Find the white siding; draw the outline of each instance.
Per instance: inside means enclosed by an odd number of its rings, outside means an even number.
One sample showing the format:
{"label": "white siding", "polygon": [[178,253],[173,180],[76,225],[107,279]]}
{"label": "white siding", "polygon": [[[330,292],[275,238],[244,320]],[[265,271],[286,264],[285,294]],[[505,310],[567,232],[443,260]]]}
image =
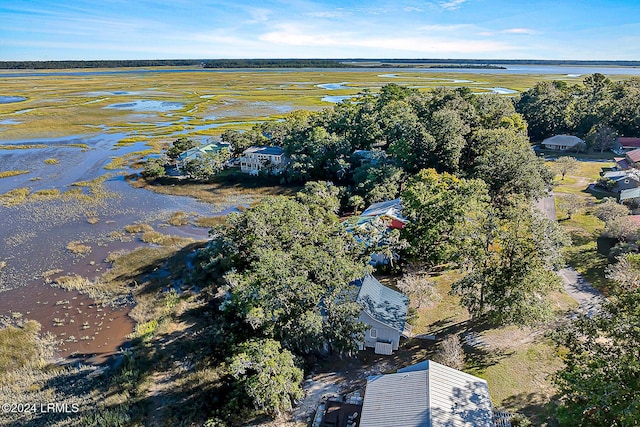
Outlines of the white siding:
{"label": "white siding", "polygon": [[376,342],[386,341],[391,342],[393,350],[397,350],[399,345],[400,335],[398,331],[387,326],[375,320],[365,312],[361,312],[359,320],[364,323],[376,329],[377,338],[371,338],[370,329],[365,332],[365,347],[375,348]]}

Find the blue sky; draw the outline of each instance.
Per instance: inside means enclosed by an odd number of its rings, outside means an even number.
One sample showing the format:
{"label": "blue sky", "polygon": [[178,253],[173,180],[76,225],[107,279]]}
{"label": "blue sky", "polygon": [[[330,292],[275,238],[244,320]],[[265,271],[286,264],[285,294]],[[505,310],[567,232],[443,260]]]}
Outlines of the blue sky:
{"label": "blue sky", "polygon": [[368,0],[266,0],[262,1],[230,0],[159,0],[155,1],[89,0],[55,1],[33,0],[4,0],[0,5],[0,60],[231,58],[401,58],[618,59],[640,60],[640,0],[600,1],[472,0],[390,1]]}

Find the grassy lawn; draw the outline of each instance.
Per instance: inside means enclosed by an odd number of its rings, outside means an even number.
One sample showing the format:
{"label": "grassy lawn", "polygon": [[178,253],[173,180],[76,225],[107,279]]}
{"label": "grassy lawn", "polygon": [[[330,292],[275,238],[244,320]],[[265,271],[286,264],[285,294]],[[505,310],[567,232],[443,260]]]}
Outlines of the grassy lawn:
{"label": "grassy lawn", "polygon": [[[602,167],[612,166],[612,162],[580,161],[577,170],[570,172],[563,181],[557,175],[554,188],[557,217],[564,231],[571,237],[572,246],[566,249],[565,255],[567,263],[573,267],[598,289],[606,293],[610,286],[610,282],[605,276],[605,269],[608,264],[606,257],[597,253],[596,246],[596,240],[604,227],[604,223],[593,215],[593,211],[596,205],[602,197],[601,195],[596,196],[585,191],[589,184],[595,181],[600,177],[599,173]],[[562,198],[570,194],[581,196],[586,206],[569,219],[562,207]],[[549,161],[548,166],[553,164]]]}

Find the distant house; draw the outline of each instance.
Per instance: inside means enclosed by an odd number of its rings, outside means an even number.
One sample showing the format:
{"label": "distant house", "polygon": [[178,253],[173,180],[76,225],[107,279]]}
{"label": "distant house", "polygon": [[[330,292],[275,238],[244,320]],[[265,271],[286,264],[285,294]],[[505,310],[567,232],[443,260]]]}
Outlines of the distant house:
{"label": "distant house", "polygon": [[441,426],[464,427],[510,427],[509,414],[494,413],[490,398],[487,382],[477,377],[431,361],[426,361],[398,370],[397,373],[372,376],[368,378],[360,418],[359,427],[432,427]]}
{"label": "distant house", "polygon": [[570,135],[557,135],[543,140],[542,145],[546,148],[552,150],[560,151],[564,151],[578,148],[582,144],[584,144],[584,140],[583,140],[578,137]]}
{"label": "distant house", "polygon": [[200,158],[205,155],[215,153],[219,151],[223,148],[226,148],[230,145],[222,143],[208,143],[210,144],[203,145],[189,149],[180,154],[176,160],[176,166],[178,170],[181,170],[187,163],[196,159]]}
{"label": "distant house", "polygon": [[619,136],[618,141],[620,145],[623,149],[635,149],[640,148],[640,138],[634,137],[620,137]]}
{"label": "distant house", "polygon": [[[353,233],[356,240],[363,243],[368,248],[382,246],[388,243],[388,239],[392,230],[404,228],[408,220],[402,216],[402,207],[400,198],[395,200],[386,201],[373,204],[366,209],[361,215],[347,219],[343,223],[349,233]],[[393,254],[393,259],[387,255],[375,251],[371,256],[371,264],[375,266],[387,265],[399,259],[398,254]]]}
{"label": "distant house", "polygon": [[361,349],[367,348],[374,348],[375,353],[388,355],[398,349],[400,337],[408,335],[409,329],[406,321],[409,299],[404,295],[383,285],[371,275],[367,274],[364,278],[356,282],[360,287],[356,300],[362,307],[359,320],[370,327],[365,333],[364,342],[360,343]]}
{"label": "distant house", "polygon": [[401,199],[397,199],[375,203],[369,206],[360,216],[361,221],[367,221],[376,218],[380,218],[386,222],[389,228],[403,229],[407,221],[402,215],[402,210]]}
{"label": "distant house", "polygon": [[274,175],[279,175],[284,171],[288,162],[283,149],[279,147],[273,147],[261,146],[257,147],[253,146],[248,148],[244,151],[239,159],[241,172],[256,175],[261,171]]}

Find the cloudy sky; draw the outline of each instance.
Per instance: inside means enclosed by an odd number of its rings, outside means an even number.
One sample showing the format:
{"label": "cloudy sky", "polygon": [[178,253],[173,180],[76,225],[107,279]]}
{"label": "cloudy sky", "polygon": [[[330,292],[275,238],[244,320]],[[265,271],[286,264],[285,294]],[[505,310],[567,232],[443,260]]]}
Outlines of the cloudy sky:
{"label": "cloudy sky", "polygon": [[640,0],[603,1],[535,0],[435,0],[431,1],[329,0],[200,0],[80,0],[58,1],[36,0],[7,0],[0,3],[0,60],[125,59],[218,58],[413,58],[546,59],[619,59],[640,60]]}

